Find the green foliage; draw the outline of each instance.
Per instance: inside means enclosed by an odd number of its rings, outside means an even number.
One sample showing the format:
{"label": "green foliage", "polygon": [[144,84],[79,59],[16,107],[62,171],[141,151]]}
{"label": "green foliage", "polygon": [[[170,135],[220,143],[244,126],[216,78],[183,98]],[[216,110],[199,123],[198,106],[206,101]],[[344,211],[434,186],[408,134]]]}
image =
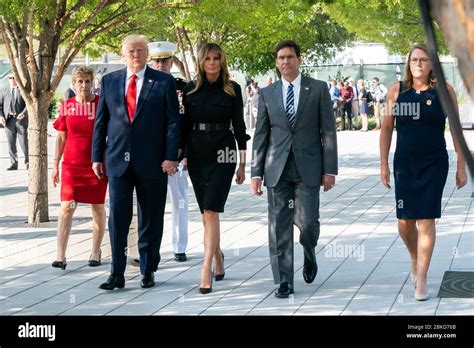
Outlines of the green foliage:
{"label": "green foliage", "polygon": [[[414,0],[384,0],[370,1],[348,0],[325,0],[323,6],[324,10],[330,14],[331,18],[351,32],[356,34],[360,40],[383,43],[389,51],[395,53],[406,54],[414,43],[425,42],[425,36],[423,30],[418,1]],[[440,52],[444,54],[448,52],[446,45],[443,40],[440,31],[436,29],[437,44]]]}
{"label": "green foliage", "polygon": [[59,113],[59,110],[61,103],[64,99],[64,98],[61,94],[55,93],[53,97],[51,98],[50,105],[48,109],[48,118],[57,118]]}
{"label": "green foliage", "polygon": [[305,61],[309,64],[314,64],[328,58],[353,37],[347,30],[338,25],[317,5],[312,5],[307,1],[292,0],[284,1],[263,0],[256,1],[210,0],[201,0],[191,8],[185,9],[159,9],[153,21],[149,19],[142,22],[149,36],[157,40],[170,39],[176,42],[176,28],[184,28],[193,45],[198,48],[206,42],[215,42],[222,45],[228,57],[228,61],[232,68],[243,71],[250,75],[267,72],[275,66],[273,51],[277,42],[284,39],[291,39],[300,44]]}
{"label": "green foliage", "polygon": [[246,27],[241,28],[243,40],[231,42],[227,47],[229,55],[235,68],[245,71],[252,75],[266,72],[275,66],[273,53],[276,43],[281,40],[292,39],[300,45],[305,64],[317,64],[328,58],[351,39],[351,35],[344,29],[331,20],[317,5],[309,6],[303,2],[297,1],[290,4],[282,2],[272,4],[274,10],[266,9],[250,21],[255,24],[252,28]]}

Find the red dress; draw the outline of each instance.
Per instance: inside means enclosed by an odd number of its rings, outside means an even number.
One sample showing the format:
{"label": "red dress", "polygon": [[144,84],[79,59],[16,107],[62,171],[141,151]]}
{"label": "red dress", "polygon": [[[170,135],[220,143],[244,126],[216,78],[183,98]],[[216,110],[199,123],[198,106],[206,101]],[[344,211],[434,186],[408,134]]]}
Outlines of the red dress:
{"label": "red dress", "polygon": [[92,169],[91,154],[93,127],[98,104],[99,97],[97,95],[92,102],[82,103],[77,102],[75,97],[63,101],[61,106],[59,118],[54,122],[53,126],[56,130],[68,132],[63,154],[61,180],[61,201],[74,201],[79,203],[104,204],[108,181],[105,176],[101,181],[97,178]]}

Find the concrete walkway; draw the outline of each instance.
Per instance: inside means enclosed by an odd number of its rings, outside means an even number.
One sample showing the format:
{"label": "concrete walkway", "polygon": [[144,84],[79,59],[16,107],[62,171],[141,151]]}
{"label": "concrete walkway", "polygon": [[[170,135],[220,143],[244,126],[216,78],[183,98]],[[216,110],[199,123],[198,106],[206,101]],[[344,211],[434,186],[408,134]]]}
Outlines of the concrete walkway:
{"label": "concrete walkway", "polygon": [[[56,229],[59,204],[59,188],[49,187],[50,216],[52,221],[36,229],[25,225],[27,213],[27,172],[21,162],[19,171],[4,171],[9,164],[4,131],[0,129],[0,271],[0,312],[4,315],[335,315],[474,315],[474,299],[441,299],[436,297],[444,272],[448,270],[474,271],[474,207],[471,197],[471,183],[458,192],[455,187],[455,166],[451,136],[446,134],[450,158],[450,170],[443,197],[443,216],[437,222],[437,242],[430,269],[428,284],[432,298],[424,303],[413,300],[414,289],[409,279],[410,262],[408,254],[397,232],[394,192],[383,187],[379,180],[378,144],[379,132],[338,132],[340,173],[334,190],[321,194],[321,235],[317,249],[319,272],[313,284],[307,284],[302,280],[303,252],[295,232],[295,294],[288,299],[275,299],[267,243],[267,214],[266,195],[258,198],[250,193],[249,164],[247,168],[247,179],[242,186],[233,185],[221,222],[221,244],[225,254],[226,278],[213,284],[213,293],[201,296],[197,290],[203,254],[203,232],[199,211],[191,188],[190,194],[188,262],[174,263],[170,234],[171,212],[168,199],[166,210],[161,262],[156,275],[157,286],[143,290],[139,285],[140,277],[138,268],[127,266],[125,288],[114,292],[101,291],[97,286],[107,278],[110,262],[110,245],[107,233],[102,247],[103,265],[94,269],[87,266],[91,245],[91,214],[88,205],[80,205],[77,209],[67,252],[67,271],[51,268],[51,262],[56,258]],[[136,256],[136,231],[133,227],[129,236],[130,257]],[[55,132],[50,129],[49,155],[50,171],[54,150]]]}

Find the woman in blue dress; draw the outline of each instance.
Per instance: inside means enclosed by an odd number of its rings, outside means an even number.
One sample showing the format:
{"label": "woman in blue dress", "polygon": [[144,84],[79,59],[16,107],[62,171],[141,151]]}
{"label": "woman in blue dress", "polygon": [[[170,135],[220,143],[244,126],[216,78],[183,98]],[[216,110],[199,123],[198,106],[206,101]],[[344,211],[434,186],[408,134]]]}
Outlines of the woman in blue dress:
{"label": "woman in blue dress", "polygon": [[[415,299],[421,301],[429,299],[426,283],[428,270],[435,243],[436,232],[435,227],[435,219],[441,217],[441,201],[449,166],[444,135],[446,116],[441,108],[431,63],[425,45],[419,44],[412,48],[407,58],[404,80],[391,86],[388,92],[385,118],[382,125],[380,140],[381,182],[390,189],[390,172],[388,159],[395,118],[397,130],[397,140],[393,166],[394,170],[396,205],[399,233],[407,248],[412,262],[410,277],[415,286]],[[464,186],[467,180],[463,157],[458,144],[454,141],[457,159],[456,185],[458,189]],[[448,85],[448,91],[457,109],[457,99],[452,86]]]}

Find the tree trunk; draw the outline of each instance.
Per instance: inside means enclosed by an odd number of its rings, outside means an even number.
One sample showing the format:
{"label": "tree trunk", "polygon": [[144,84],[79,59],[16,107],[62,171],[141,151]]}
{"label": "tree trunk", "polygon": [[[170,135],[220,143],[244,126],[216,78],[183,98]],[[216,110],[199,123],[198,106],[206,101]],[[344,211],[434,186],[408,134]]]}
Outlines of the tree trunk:
{"label": "tree trunk", "polygon": [[36,225],[40,223],[49,221],[48,206],[48,154],[47,150],[48,138],[47,130],[48,122],[48,109],[51,97],[51,93],[42,93],[39,98],[34,98],[32,105],[28,105],[28,115],[29,121],[28,134],[29,156],[29,172],[28,195],[28,223]]}
{"label": "tree trunk", "polygon": [[180,72],[186,81],[190,81],[190,76],[189,71],[187,66],[186,57],[181,37],[179,28],[177,27],[173,27],[174,32],[179,52],[180,52],[180,59],[179,59],[175,56],[174,55],[173,61],[180,71]]}
{"label": "tree trunk", "polygon": [[448,46],[452,53],[458,60],[458,67],[466,87],[473,101],[474,99],[474,2],[469,0],[441,1],[437,0],[435,1],[431,0],[430,5],[433,13],[439,25]]}

